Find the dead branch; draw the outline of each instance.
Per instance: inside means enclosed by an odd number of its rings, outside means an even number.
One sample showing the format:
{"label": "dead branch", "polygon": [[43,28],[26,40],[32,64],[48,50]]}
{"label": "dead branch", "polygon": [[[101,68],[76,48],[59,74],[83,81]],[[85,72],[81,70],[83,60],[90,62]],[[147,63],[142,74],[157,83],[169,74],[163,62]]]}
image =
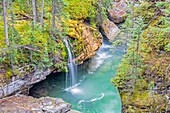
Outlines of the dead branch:
{"label": "dead branch", "polygon": [[33,17],[30,16],[22,13],[19,13],[20,15],[29,19],[33,20]]}
{"label": "dead branch", "polygon": [[30,50],[38,52],[40,52],[40,50],[38,50],[32,47],[27,46],[23,46],[24,48]]}
{"label": "dead branch", "polygon": [[29,45],[27,44],[24,45],[19,45],[11,46],[8,48],[6,48],[0,49],[0,53],[4,51],[8,51],[9,50],[23,47],[23,48],[34,51],[39,52],[41,51],[32,47],[31,47],[30,43]]}

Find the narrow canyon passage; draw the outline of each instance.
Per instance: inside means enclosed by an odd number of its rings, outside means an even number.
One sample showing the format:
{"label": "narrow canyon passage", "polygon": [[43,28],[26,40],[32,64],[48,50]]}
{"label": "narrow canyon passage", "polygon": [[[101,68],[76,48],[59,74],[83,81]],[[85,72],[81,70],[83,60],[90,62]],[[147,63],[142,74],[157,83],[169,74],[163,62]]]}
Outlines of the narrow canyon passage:
{"label": "narrow canyon passage", "polygon": [[54,97],[63,99],[67,102],[71,103],[73,108],[74,109],[78,110],[84,113],[120,113],[121,111],[121,100],[117,89],[111,82],[111,78],[115,75],[117,66],[121,61],[121,59],[124,53],[124,47],[122,46],[114,46],[109,42],[105,39],[103,39],[103,43],[99,50],[98,50],[96,55],[89,61],[83,65],[79,66],[78,67],[78,84],[70,88],[66,88],[65,73],[54,74],[50,76],[44,81],[37,84],[32,88],[31,93],[34,96],[33,94],[35,94],[35,88],[37,93],[45,90],[42,88],[42,84],[46,83],[46,87],[50,87],[46,92],[46,96]]}

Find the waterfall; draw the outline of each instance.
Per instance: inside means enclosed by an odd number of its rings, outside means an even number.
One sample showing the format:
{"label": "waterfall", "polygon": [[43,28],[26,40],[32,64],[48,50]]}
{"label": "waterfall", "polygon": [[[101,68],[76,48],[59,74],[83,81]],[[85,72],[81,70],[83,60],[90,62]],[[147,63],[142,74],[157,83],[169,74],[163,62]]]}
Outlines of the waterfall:
{"label": "waterfall", "polygon": [[74,55],[71,50],[70,47],[70,45],[67,39],[65,37],[63,40],[67,49],[68,53],[68,63],[69,73],[66,73],[66,88],[71,87],[77,84],[77,66],[74,60],[72,59],[74,59]]}

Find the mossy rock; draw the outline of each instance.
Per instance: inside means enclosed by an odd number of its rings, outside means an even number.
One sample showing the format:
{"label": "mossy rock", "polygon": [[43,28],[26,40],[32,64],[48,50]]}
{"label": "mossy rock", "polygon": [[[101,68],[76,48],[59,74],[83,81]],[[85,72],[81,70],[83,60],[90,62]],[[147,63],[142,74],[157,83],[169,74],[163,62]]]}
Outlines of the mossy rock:
{"label": "mossy rock", "polygon": [[66,20],[65,22],[67,26],[69,26],[68,30],[68,34],[71,39],[71,40],[73,44],[73,50],[75,55],[77,55],[74,57],[78,57],[74,60],[78,63],[82,62],[87,59],[90,58],[95,55],[96,50],[100,47],[102,39],[102,37],[99,31],[95,28],[85,24],[84,22],[83,24],[83,21],[70,20]]}
{"label": "mossy rock", "polygon": [[122,95],[121,94],[123,106],[126,106],[126,109],[124,109],[124,113],[128,113],[130,111],[134,111],[134,113],[139,113],[152,112],[156,112],[154,111],[159,112],[164,111],[166,110],[166,106],[167,102],[164,96],[162,95],[154,94],[152,95],[153,92],[151,92],[146,90],[144,91],[135,91],[132,93],[121,93]]}

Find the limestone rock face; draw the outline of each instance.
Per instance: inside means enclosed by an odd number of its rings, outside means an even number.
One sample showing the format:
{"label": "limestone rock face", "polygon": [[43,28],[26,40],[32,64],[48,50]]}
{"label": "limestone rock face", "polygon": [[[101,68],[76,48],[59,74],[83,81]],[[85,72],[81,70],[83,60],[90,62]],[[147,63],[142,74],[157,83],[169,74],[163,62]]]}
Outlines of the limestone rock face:
{"label": "limestone rock face", "polygon": [[108,18],[115,23],[119,23],[123,22],[126,18],[127,12],[126,14],[127,9],[127,5],[125,1],[123,0],[118,1],[120,2],[114,2],[113,7],[113,9],[108,10]]}
{"label": "limestone rock face", "polygon": [[80,64],[87,59],[88,59],[95,55],[95,54],[97,50],[101,45],[102,43],[102,36],[98,30],[90,26],[83,23],[84,22],[80,22],[73,20],[71,20],[67,23],[70,25],[69,32],[69,36],[73,38],[75,41],[73,43],[73,47],[75,50],[76,58],[75,60]]}
{"label": "limestone rock face", "polygon": [[[7,113],[69,113],[69,112],[71,109],[71,105],[62,100],[63,99],[58,98],[44,97],[37,99],[29,96],[19,95],[17,96],[13,96],[1,99],[0,102],[0,112]],[[81,112],[75,111],[70,112],[73,113],[79,113]]]}
{"label": "limestone rock face", "polygon": [[40,71],[36,70],[35,72],[28,75],[24,75],[21,77],[13,77],[12,81],[9,81],[11,82],[5,84],[5,83],[0,86],[0,98],[1,98],[17,93],[22,93],[26,91],[27,92],[28,92],[27,90],[34,84],[43,80],[46,79],[46,75],[47,76],[51,73],[53,69],[48,69],[44,70],[38,70]]}
{"label": "limestone rock face", "polygon": [[103,29],[103,33],[109,40],[113,41],[117,35],[118,35],[120,31],[118,27],[111,21],[109,20],[105,20],[103,23],[102,27]]}

